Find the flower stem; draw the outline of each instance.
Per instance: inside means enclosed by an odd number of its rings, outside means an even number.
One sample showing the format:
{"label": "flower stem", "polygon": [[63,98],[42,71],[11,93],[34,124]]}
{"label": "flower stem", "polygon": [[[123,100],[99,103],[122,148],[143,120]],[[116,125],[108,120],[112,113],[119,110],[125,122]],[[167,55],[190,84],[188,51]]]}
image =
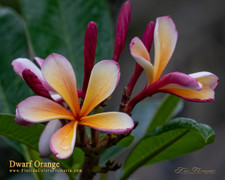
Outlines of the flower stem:
{"label": "flower stem", "polygon": [[97,156],[93,154],[94,155],[91,155],[85,154],[85,157],[83,165],[82,172],[80,176],[80,180],[92,180],[95,175],[96,174],[92,172],[92,168],[98,165],[98,162],[100,157],[98,154]]}
{"label": "flower stem", "polygon": [[99,142],[100,134],[101,133],[97,130],[91,128],[91,138],[92,140],[91,145],[92,147],[96,147]]}
{"label": "flower stem", "polygon": [[122,110],[127,104],[130,99],[133,89],[137,81],[143,70],[143,69],[140,65],[136,64],[136,66],[135,71],[128,84],[125,88],[124,88],[122,97],[120,105],[120,111],[122,111]]}

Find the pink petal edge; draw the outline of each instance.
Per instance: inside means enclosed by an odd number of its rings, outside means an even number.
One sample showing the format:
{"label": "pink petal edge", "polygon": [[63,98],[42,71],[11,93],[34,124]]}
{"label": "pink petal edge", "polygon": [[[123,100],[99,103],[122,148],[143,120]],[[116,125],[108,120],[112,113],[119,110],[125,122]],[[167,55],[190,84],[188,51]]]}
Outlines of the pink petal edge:
{"label": "pink petal edge", "polygon": [[35,124],[36,123],[29,122],[22,118],[21,117],[19,114],[17,109],[16,108],[16,113],[14,121],[18,124],[25,126],[30,126]]}
{"label": "pink petal edge", "polygon": [[[52,153],[56,158],[61,159],[65,159],[71,156],[73,152],[72,150],[71,153],[66,156],[62,157],[58,156],[59,153],[54,149],[52,143],[52,139],[54,134],[53,134],[50,140],[50,149]],[[76,139],[72,142],[72,146],[70,146],[74,148],[75,146]],[[59,130],[65,126],[61,127],[60,129],[57,130]],[[76,133],[75,131],[75,135],[76,137]],[[55,134],[57,132],[56,130]]]}
{"label": "pink petal edge", "polygon": [[156,82],[154,84],[153,83],[151,88],[156,87],[157,87],[157,89],[170,87],[175,86],[177,86],[181,88],[190,89],[200,91],[202,88],[203,87],[199,85],[198,81],[194,78],[186,74],[179,72],[173,72],[168,74],[167,74],[161,78]]}
{"label": "pink petal edge", "polygon": [[[87,127],[90,127],[97,130],[108,133],[117,134],[122,134],[128,132],[132,130],[134,126],[134,123],[133,126],[129,128],[123,129],[103,129],[90,126]],[[84,125],[86,126],[88,125]]]}

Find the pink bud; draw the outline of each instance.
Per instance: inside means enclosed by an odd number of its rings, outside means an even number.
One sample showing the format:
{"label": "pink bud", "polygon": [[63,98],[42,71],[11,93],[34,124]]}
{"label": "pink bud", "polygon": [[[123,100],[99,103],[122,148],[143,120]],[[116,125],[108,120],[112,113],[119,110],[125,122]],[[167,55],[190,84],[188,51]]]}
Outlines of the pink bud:
{"label": "pink bud", "polygon": [[89,80],[92,69],[94,65],[95,56],[95,52],[97,43],[97,27],[95,22],[91,21],[87,26],[86,33],[85,31],[84,48],[84,77],[82,91],[82,97],[83,99],[86,93],[87,87]]}
{"label": "pink bud", "polygon": [[145,45],[148,51],[150,51],[152,46],[154,34],[154,32],[155,24],[152,20],[147,26],[143,35],[142,40],[143,44]]}
{"label": "pink bud", "polygon": [[118,60],[122,51],[124,47],[126,37],[130,20],[131,12],[131,5],[130,1],[128,1],[124,3],[122,7],[119,15],[117,21],[117,27],[115,40],[114,49],[113,60],[117,61],[118,63]]}
{"label": "pink bud", "polygon": [[38,78],[32,71],[28,69],[24,69],[22,73],[23,78],[27,84],[32,90],[35,94],[52,99],[49,93],[45,88],[41,82]]}

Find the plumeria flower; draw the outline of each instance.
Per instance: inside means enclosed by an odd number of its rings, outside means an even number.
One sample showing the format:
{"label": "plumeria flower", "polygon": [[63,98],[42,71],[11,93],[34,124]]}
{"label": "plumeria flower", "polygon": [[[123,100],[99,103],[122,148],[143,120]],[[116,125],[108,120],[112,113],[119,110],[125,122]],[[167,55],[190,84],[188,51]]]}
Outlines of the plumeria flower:
{"label": "plumeria flower", "polygon": [[137,37],[133,38],[130,44],[130,51],[137,63],[142,66],[146,74],[147,78],[147,85],[145,89],[136,97],[130,102],[130,106],[134,106],[137,102],[148,96],[150,96],[158,92],[164,92],[173,94],[190,101],[204,102],[208,102],[214,100],[214,90],[218,84],[218,77],[210,72],[200,72],[187,75],[183,73],[177,72],[173,72],[161,77],[162,74],[172,55],[176,45],[178,34],[175,25],[170,17],[165,16],[157,18],[154,33],[154,45],[155,51],[154,66],[151,62],[150,56],[145,46],[141,40]]}
{"label": "plumeria flower", "polygon": [[[33,62],[28,59],[24,58],[18,58],[14,60],[13,59],[12,65],[14,70],[27,84],[32,90],[35,94],[60,102],[62,99],[59,94],[56,93],[55,90],[50,87],[45,80],[40,69],[42,66],[44,61],[42,58],[36,57],[34,59],[37,64],[38,64],[40,68],[37,67]],[[39,140],[39,150],[41,157],[46,157],[50,155],[51,153],[50,148],[45,148],[44,150],[43,146],[48,147],[49,147],[49,141],[53,133],[62,126],[62,124],[59,120],[55,120],[51,122],[50,122],[46,125],[44,130]],[[18,124],[22,125],[27,126],[33,125],[34,123],[26,121],[18,115],[18,110],[16,110],[15,122]]]}
{"label": "plumeria flower", "polygon": [[[31,61],[25,58],[18,58],[12,62],[14,70],[21,78],[25,80],[28,85],[33,91],[35,94],[52,99],[60,103],[62,100],[61,96],[52,89],[48,84],[43,77],[41,70]],[[84,77],[82,90],[78,90],[78,96],[84,99],[86,93],[90,75],[94,65],[96,45],[97,45],[97,27],[95,22],[91,21],[88,25],[85,33],[84,46]],[[117,29],[116,33],[114,49],[113,58],[114,61],[118,61],[123,48],[124,48],[125,40],[128,29],[130,19],[131,11],[131,4],[129,0],[123,4],[117,22]],[[58,129],[62,126],[61,120],[55,120],[49,122],[46,126],[39,140],[39,151],[42,157],[48,157],[51,153],[50,148],[47,149],[51,137],[54,133]],[[34,123],[26,121],[20,117],[16,109],[16,115],[15,122],[22,125],[33,125]],[[33,58],[41,69],[44,62],[44,60],[38,57]]]}
{"label": "plumeria flower", "polygon": [[28,122],[34,123],[50,121],[57,119],[62,119],[70,121],[54,133],[50,140],[50,147],[52,152],[57,158],[64,159],[68,157],[72,154],[75,145],[77,126],[80,125],[84,125],[105,132],[118,134],[130,131],[134,126],[132,118],[125,113],[115,112],[107,112],[91,115],[89,115],[95,107],[108,97],[113,92],[117,85],[120,75],[119,65],[115,61],[109,60],[103,60],[96,64],[92,70],[86,94],[82,107],[81,109],[77,91],[76,78],[71,64],[66,58],[58,54],[53,53],[46,58],[42,66],[42,73],[44,78],[49,85],[62,97],[69,107],[69,110],[54,101],[42,96],[33,96],[26,99],[17,105],[17,109],[19,116]]}

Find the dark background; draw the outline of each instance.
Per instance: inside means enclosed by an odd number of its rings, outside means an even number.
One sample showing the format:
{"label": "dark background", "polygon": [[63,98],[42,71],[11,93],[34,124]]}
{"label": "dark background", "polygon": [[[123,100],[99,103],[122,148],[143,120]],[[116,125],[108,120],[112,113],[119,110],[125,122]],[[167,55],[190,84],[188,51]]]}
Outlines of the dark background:
{"label": "dark background", "polygon": [[[220,83],[216,91],[215,101],[210,103],[194,103],[185,101],[184,108],[180,115],[181,116],[192,118],[199,122],[206,123],[210,125],[215,131],[217,136],[215,142],[196,152],[175,159],[171,161],[167,161],[141,168],[135,172],[131,179],[170,180],[225,180],[225,173],[224,169],[225,165],[225,123],[224,119],[225,115],[225,110],[224,106],[225,98],[224,94],[225,90],[224,82],[225,60],[225,0],[135,0],[131,0],[132,6],[132,10],[131,21],[125,48],[119,61],[121,68],[121,79],[118,87],[112,98],[114,102],[111,102],[109,107],[114,108],[115,104],[119,104],[122,89],[126,85],[134,70],[135,62],[129,53],[129,42],[135,35],[141,38],[147,24],[151,19],[155,21],[156,17],[168,15],[171,16],[176,25],[178,32],[178,42],[174,53],[164,73],[175,71],[183,72],[188,74],[200,71],[208,71],[217,75],[220,79]],[[178,167],[184,167],[190,169],[193,167],[199,167],[207,170],[212,169],[216,169],[216,175],[178,175],[173,171]],[[1,161],[5,158],[20,161],[21,157],[12,149],[7,146],[2,142],[0,142]],[[117,1],[109,0],[110,6],[115,21],[122,1]],[[17,0],[0,0],[0,4],[4,6],[10,6],[17,9]],[[140,78],[134,93],[134,94],[141,90],[144,86],[146,81],[144,74]],[[0,174],[7,174],[8,169],[8,165],[1,164]],[[153,99],[160,99],[164,95],[156,94]],[[151,58],[154,58],[154,52],[151,52]],[[126,157],[125,153],[120,157]],[[116,177],[112,176],[112,179],[117,179]]]}

